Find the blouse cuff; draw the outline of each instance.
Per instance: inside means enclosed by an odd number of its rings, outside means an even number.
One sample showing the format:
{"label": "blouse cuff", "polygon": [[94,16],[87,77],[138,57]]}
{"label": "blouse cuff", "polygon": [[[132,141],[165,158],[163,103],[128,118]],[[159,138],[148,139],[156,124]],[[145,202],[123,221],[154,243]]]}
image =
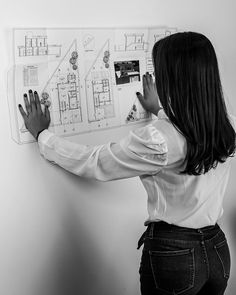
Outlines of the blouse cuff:
{"label": "blouse cuff", "polygon": [[51,132],[47,129],[44,130],[39,134],[38,139],[39,148],[41,153],[43,154],[44,150],[44,147],[53,136],[55,136],[55,134]]}
{"label": "blouse cuff", "polygon": [[167,119],[168,118],[166,114],[163,109],[160,109],[160,110],[157,115],[158,119]]}

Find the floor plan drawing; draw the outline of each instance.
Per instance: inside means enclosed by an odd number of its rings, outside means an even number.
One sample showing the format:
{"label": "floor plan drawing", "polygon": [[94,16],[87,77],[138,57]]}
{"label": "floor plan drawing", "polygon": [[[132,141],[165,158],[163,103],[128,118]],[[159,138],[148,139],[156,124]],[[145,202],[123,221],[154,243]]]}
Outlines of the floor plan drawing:
{"label": "floor plan drawing", "polygon": [[59,57],[61,56],[61,45],[49,45],[47,41],[47,36],[45,35],[33,35],[32,32],[31,32],[26,34],[24,40],[24,45],[22,45],[18,46],[18,54],[20,57],[31,56],[52,55]]}
{"label": "floor plan drawing", "polygon": [[87,107],[88,115],[88,122],[98,121],[109,118],[114,117],[115,115],[113,96],[112,89],[111,76],[111,72],[109,63],[110,53],[110,46],[108,39],[100,50],[94,62],[88,72],[85,78],[86,92],[86,96],[88,108]]}
{"label": "floor plan drawing", "polygon": [[[98,80],[94,79],[92,82],[92,87],[94,102],[94,116],[95,120],[100,120],[110,116],[113,116],[113,112],[114,110],[110,108],[110,113],[108,107],[112,105],[112,101],[110,89],[110,84],[109,77],[105,77],[105,75],[104,74],[103,78]],[[105,74],[107,73],[102,73]]]}
{"label": "floor plan drawing", "polygon": [[142,77],[146,72],[153,73],[152,48],[158,40],[176,32],[176,28],[163,27],[115,28],[26,28],[13,29],[13,65],[9,80],[8,94],[10,118],[12,127],[12,138],[18,143],[27,143],[35,141],[28,131],[18,109],[18,104],[24,105],[23,93],[28,93],[29,89],[38,92],[42,109],[46,106],[50,109],[51,120],[49,130],[60,136],[69,136],[123,126],[130,126],[152,120],[152,115],[144,109],[137,98],[136,92],[143,93],[142,84]]}
{"label": "floor plan drawing", "polygon": [[43,90],[41,95],[42,97],[41,103],[44,104],[50,101],[52,117],[53,117],[52,127],[57,126],[63,126],[63,131],[68,133],[67,126],[70,125],[74,125],[77,123],[82,121],[81,103],[79,77],[77,57],[78,58],[77,44],[76,40],[74,40],[65,55],[59,63]]}

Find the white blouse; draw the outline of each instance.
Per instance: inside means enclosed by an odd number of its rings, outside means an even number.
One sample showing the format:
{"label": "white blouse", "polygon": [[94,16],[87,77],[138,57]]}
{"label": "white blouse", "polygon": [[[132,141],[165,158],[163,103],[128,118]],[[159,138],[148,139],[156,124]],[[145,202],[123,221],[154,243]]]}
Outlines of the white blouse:
{"label": "white blouse", "polygon": [[[148,210],[148,218],[145,222],[145,225],[152,221],[162,221],[184,227],[195,228],[199,228],[210,225],[214,225],[223,214],[223,210],[222,203],[229,176],[232,157],[228,158],[225,163],[219,163],[216,169],[211,169],[208,173],[198,176],[187,175],[178,173],[184,169],[184,161],[186,153],[186,140],[172,125],[163,111],[159,111],[158,118],[145,126],[129,132],[129,134],[117,143],[109,142],[103,145],[91,146],[74,143],[59,137],[47,130],[40,133],[38,140],[40,152],[45,158],[57,164],[63,168],[77,175],[102,181],[107,181],[132,177],[139,176],[147,192],[148,196],[147,206]],[[231,116],[233,125],[236,126],[236,118]]]}

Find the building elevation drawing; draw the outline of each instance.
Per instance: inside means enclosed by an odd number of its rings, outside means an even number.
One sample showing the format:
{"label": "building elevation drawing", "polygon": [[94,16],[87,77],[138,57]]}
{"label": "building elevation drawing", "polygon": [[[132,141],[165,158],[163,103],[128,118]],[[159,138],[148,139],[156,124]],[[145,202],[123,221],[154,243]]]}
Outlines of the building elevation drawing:
{"label": "building elevation drawing", "polygon": [[20,102],[23,106],[23,94],[27,93],[29,89],[35,90],[39,93],[42,107],[48,105],[51,115],[51,123],[49,129],[61,136],[68,136],[110,128],[135,124],[151,120],[152,116],[143,109],[136,97],[136,91],[142,92],[142,75],[147,72],[153,73],[153,67],[151,54],[153,46],[159,39],[176,32],[176,28],[162,27],[140,28],[120,28],[95,29],[91,28],[65,29],[25,28],[13,29],[13,49],[14,57],[12,69],[8,76],[9,83],[8,95],[12,129],[12,137],[18,143],[28,143],[34,141],[32,137],[25,127],[17,107]]}

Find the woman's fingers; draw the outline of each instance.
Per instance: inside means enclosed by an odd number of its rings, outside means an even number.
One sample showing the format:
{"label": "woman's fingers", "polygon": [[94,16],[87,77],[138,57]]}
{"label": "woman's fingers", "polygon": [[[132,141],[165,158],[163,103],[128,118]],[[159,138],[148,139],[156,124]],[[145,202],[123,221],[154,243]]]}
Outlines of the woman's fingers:
{"label": "woman's fingers", "polygon": [[50,113],[47,105],[45,108],[45,116],[50,123]]}
{"label": "woman's fingers", "polygon": [[149,90],[150,86],[149,78],[147,74],[145,75],[143,75],[143,85],[144,99],[146,95]]}
{"label": "woman's fingers", "polygon": [[33,92],[31,91],[33,90],[29,90],[29,95],[31,108],[33,115],[36,111],[36,106]]}
{"label": "woman's fingers", "polygon": [[152,76],[148,73],[150,72],[146,72],[145,76],[144,74],[143,77],[143,88],[146,88],[144,89],[149,90],[153,85],[153,81]]}
{"label": "woman's fingers", "polygon": [[28,100],[28,96],[25,92],[24,97],[24,101],[26,110],[28,115],[32,112],[33,114],[37,111],[40,114],[42,114],[42,110],[41,105],[37,91],[32,92],[32,90],[29,90],[29,98]]}
{"label": "woman's fingers", "polygon": [[24,99],[25,107],[28,114],[29,116],[29,114],[32,110],[31,111],[31,106],[28,100],[28,97],[26,93],[25,93],[23,97]]}
{"label": "woman's fingers", "polygon": [[136,94],[139,100],[141,101],[145,100],[144,99],[143,95],[139,92],[136,92]]}
{"label": "woman's fingers", "polygon": [[37,111],[39,114],[42,114],[42,110],[41,105],[37,91],[34,91],[35,103]]}
{"label": "woman's fingers", "polygon": [[148,85],[149,86],[151,87],[153,82],[152,76],[153,75],[149,74],[149,72],[146,73],[147,77]]}
{"label": "woman's fingers", "polygon": [[143,95],[139,92],[136,92],[137,98],[138,96],[139,101],[144,109],[146,109],[145,99]]}
{"label": "woman's fingers", "polygon": [[19,110],[24,120],[25,121],[26,121],[28,117],[27,116],[27,115],[24,110],[21,104],[18,105],[19,109]]}

